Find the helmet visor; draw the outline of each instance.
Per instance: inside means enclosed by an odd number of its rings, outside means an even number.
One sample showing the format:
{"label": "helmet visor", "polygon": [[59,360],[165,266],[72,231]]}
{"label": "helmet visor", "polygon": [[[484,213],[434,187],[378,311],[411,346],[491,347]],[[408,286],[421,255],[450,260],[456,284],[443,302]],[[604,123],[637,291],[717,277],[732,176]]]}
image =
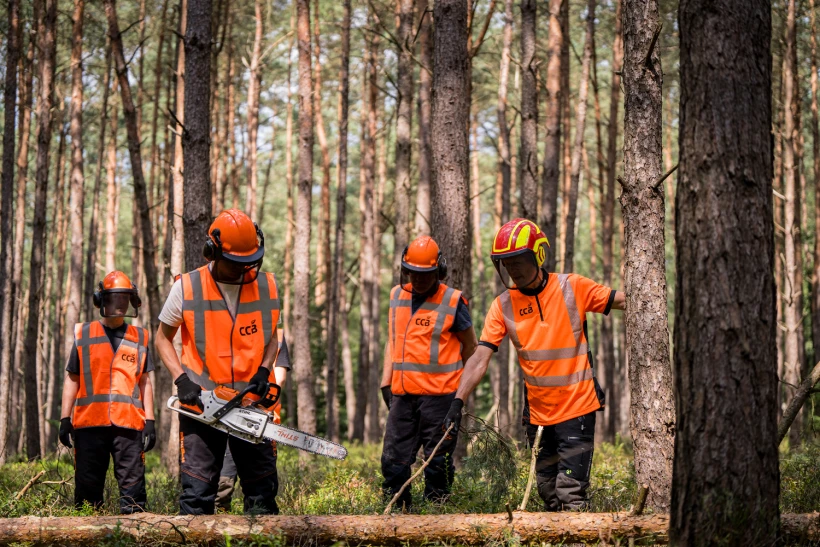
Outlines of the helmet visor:
{"label": "helmet visor", "polygon": [[262,263],[262,258],[252,263],[240,263],[224,258],[214,261],[211,273],[215,280],[220,283],[234,285],[239,285],[251,283],[257,279]]}
{"label": "helmet visor", "polygon": [[401,269],[400,283],[403,290],[416,294],[427,294],[435,287],[438,281],[438,271],[436,270],[425,272],[420,272],[411,270],[403,266]]}
{"label": "helmet visor", "polygon": [[539,269],[534,252],[527,252],[512,256],[502,257],[501,258],[493,257],[492,261],[503,283],[507,289],[515,289],[524,288],[536,281],[538,279]]}
{"label": "helmet visor", "polygon": [[110,289],[102,291],[101,296],[100,316],[105,317],[113,317],[136,318],[138,314],[138,307],[134,304],[138,303],[137,291],[130,289]]}

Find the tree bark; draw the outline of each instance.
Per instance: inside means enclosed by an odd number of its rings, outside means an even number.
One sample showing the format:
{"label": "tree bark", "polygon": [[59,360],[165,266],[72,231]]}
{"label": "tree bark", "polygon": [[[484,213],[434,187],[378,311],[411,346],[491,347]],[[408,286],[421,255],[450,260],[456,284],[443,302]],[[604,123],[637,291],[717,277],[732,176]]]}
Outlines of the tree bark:
{"label": "tree bark", "polygon": [[[210,150],[210,122],[211,34],[212,0],[196,0],[187,3],[187,19],[184,44],[185,71],[184,94],[184,127],[182,140],[184,172],[183,213],[185,244],[185,269],[191,271],[206,263],[202,252],[213,215],[211,209]],[[255,131],[250,143],[252,172],[256,170]],[[247,208],[250,215],[254,214],[254,208]],[[253,86],[254,75],[252,68],[251,81]],[[249,99],[249,118],[252,110]]]}
{"label": "tree bark", "polygon": [[[811,24],[810,39],[810,52],[811,74],[810,78],[811,92],[811,119],[813,167],[812,171],[815,182],[820,180],[820,115],[818,115],[818,73],[815,0],[809,0],[809,7]],[[820,322],[820,223],[815,222],[815,235],[812,283],[812,335],[814,350],[814,361],[820,360]],[[815,191],[815,218],[820,218],[820,192]]]}
{"label": "tree bark", "polygon": [[339,421],[339,407],[337,399],[338,380],[339,316],[341,300],[341,294],[345,280],[344,264],[347,181],[348,147],[349,83],[350,48],[351,0],[344,0],[343,9],[341,44],[341,64],[339,78],[338,118],[339,122],[338,165],[336,173],[336,185],[337,189],[336,206],[335,236],[329,296],[327,351],[328,364],[327,375],[326,412],[327,430],[331,440],[338,441],[340,436]]}
{"label": "tree bark", "polygon": [[[174,115],[179,123],[174,123],[174,157],[172,171],[173,175],[171,193],[173,197],[172,234],[172,242],[170,268],[172,276],[183,273],[185,269],[184,207],[184,149],[183,145],[185,116],[185,54],[184,37],[187,32],[188,0],[180,0],[177,51],[176,80]],[[229,91],[232,92],[232,78],[231,78]],[[232,62],[233,58],[229,56]]]}
{"label": "tree bark", "polygon": [[[52,110],[54,87],[54,76],[56,60],[56,27],[57,11],[56,0],[46,0],[38,22],[38,49],[41,55],[39,63],[39,78],[40,94],[37,107],[37,115],[38,123],[34,210],[29,277],[28,317],[25,335],[24,350],[27,355],[34,356],[37,352],[37,337],[40,301],[42,297],[41,280],[45,248],[46,202],[47,198],[52,120]],[[38,387],[35,367],[26,366],[24,374],[25,404],[26,454],[29,459],[38,458],[41,452],[40,439],[40,424],[38,420]]]}
{"label": "tree bark", "polygon": [[537,9],[536,0],[521,0],[521,35],[520,39],[521,51],[521,123],[519,157],[521,200],[521,210],[523,218],[538,219],[538,189],[537,184],[538,164],[537,135],[538,113],[538,91],[536,85],[538,60],[536,54],[537,31],[536,33]]}
{"label": "tree bark", "polygon": [[623,70],[625,94],[624,147],[624,178],[621,199],[625,238],[625,291],[627,296],[626,337],[631,397],[631,429],[635,452],[636,477],[638,484],[650,484],[648,506],[657,510],[669,509],[675,420],[669,349],[665,269],[664,206],[663,194],[653,187],[661,175],[662,89],[662,69],[657,41],[660,25],[657,0],[644,1],[626,0],[623,13],[625,57]]}
{"label": "tree bark", "polygon": [[596,1],[589,0],[587,4],[587,23],[584,52],[576,113],[575,141],[572,156],[572,166],[570,188],[568,199],[568,212],[565,218],[564,241],[564,255],[563,268],[565,272],[573,272],[575,244],[575,225],[582,157],[584,142],[589,76],[594,44],[593,39],[594,34]]}
{"label": "tree bark", "polygon": [[472,297],[471,238],[469,200],[469,144],[468,139],[469,109],[469,60],[467,48],[467,9],[466,0],[443,0],[435,2],[434,15],[435,20],[432,113],[431,127],[433,167],[432,204],[432,233],[448,263],[449,275],[449,284],[462,290],[468,299]]}
{"label": "tree bark", "polygon": [[117,188],[117,147],[118,125],[118,103],[117,99],[118,87],[118,81],[116,77],[112,83],[112,91],[114,95],[111,107],[112,111],[110,116],[111,132],[106,155],[106,222],[105,255],[105,273],[115,270],[115,249],[118,224],[118,202],[119,192]]}
{"label": "tree bark", "polygon": [[247,104],[247,117],[249,160],[248,164],[249,178],[246,195],[245,208],[248,214],[254,219],[258,219],[258,205],[257,201],[258,183],[258,154],[257,137],[259,122],[259,107],[261,84],[261,72],[260,68],[262,51],[263,23],[262,16],[262,0],[254,0],[254,18],[255,26],[253,46],[250,56]]}
{"label": "tree bark", "polygon": [[[291,84],[292,66],[292,54],[296,25],[295,5],[291,10],[290,26],[291,32],[291,37],[289,41],[289,50],[287,76],[287,102],[285,147],[286,181],[287,188],[285,241],[284,264],[283,311],[283,324],[286,338],[291,339],[291,309],[293,249],[293,227],[295,223],[293,201],[293,168],[292,153],[293,131],[293,96]],[[293,382],[286,389],[286,417],[295,416],[296,404],[294,393]]]}
{"label": "tree bark", "polygon": [[[330,274],[330,156],[322,110],[322,76],[319,7],[319,0],[314,0],[314,55],[315,59],[314,74],[315,101],[314,110],[316,118],[316,134],[320,150],[322,170],[322,181],[320,197],[321,203],[319,222],[319,229],[317,235],[316,272],[316,281],[314,295],[314,305],[321,310],[323,327],[326,325],[326,317],[324,308],[327,302],[327,296],[329,292]],[[323,329],[322,336],[326,334]]]}
{"label": "tree bark", "polygon": [[415,223],[413,233],[414,237],[430,234],[431,226],[431,190],[432,168],[431,128],[432,106],[433,59],[433,37],[432,24],[433,14],[429,6],[429,0],[417,0],[417,10],[420,18],[418,31],[420,68],[419,77],[418,114],[419,119],[418,138],[419,138],[418,181],[416,196]]}
{"label": "tree bark", "polygon": [[557,260],[557,201],[560,176],[560,159],[561,127],[560,110],[563,92],[561,79],[562,67],[562,57],[561,53],[564,39],[560,16],[561,7],[563,0],[550,0],[548,5],[549,33],[547,49],[546,88],[547,94],[544,157],[542,180],[542,195],[540,225],[551,245],[556,245],[555,249],[548,253],[545,266],[548,271],[554,271]]}
{"label": "tree bark", "polygon": [[310,0],[297,0],[297,26],[299,93],[299,124],[298,185],[296,215],[296,242],[294,262],[294,286],[293,327],[295,343],[294,368],[299,409],[298,428],[309,433],[316,433],[316,406],[310,346],[310,328],[308,315],[310,303],[310,262],[311,210],[313,174],[314,119],[312,93],[310,26]]}
{"label": "tree bark", "polygon": [[670,535],[675,545],[696,545],[706,538],[719,537],[729,545],[773,544],[777,537],[779,483],[776,412],[775,296],[772,209],[771,4],[766,0],[744,2],[683,0],[679,12],[681,42],[680,163],[676,217],[675,379],[677,427]]}

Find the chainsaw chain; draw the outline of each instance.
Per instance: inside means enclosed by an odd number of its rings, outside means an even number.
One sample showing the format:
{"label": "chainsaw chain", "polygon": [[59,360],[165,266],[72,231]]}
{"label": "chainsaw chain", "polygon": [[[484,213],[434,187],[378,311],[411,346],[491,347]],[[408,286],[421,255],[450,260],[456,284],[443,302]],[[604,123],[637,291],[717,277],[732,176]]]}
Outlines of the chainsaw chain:
{"label": "chainsaw chain", "polygon": [[[309,436],[319,440],[325,442],[344,448],[342,445],[316,435],[310,434],[292,427],[286,426],[279,424],[273,424],[279,427],[297,432],[303,435]],[[344,460],[344,458],[331,455],[314,450],[302,447],[290,447],[293,448],[318,455],[342,461]],[[279,442],[274,439],[262,436],[264,438],[273,442]],[[284,443],[280,443],[286,446],[290,446]]]}

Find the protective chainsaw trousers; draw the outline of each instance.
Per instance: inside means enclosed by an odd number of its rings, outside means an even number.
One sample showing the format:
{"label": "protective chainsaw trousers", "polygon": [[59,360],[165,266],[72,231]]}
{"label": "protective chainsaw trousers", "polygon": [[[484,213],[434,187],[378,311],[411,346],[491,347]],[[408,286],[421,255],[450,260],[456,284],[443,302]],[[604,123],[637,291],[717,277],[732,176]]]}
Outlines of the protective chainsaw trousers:
{"label": "protective chainsaw trousers", "polygon": [[180,496],[180,514],[214,514],[216,497],[226,449],[229,445],[237,469],[241,487],[244,494],[244,513],[249,514],[278,514],[279,510],[275,499],[278,491],[278,478],[276,466],[276,445],[272,443],[254,444],[234,437],[188,417],[180,416],[180,463],[182,492]]}
{"label": "protective chainsaw trousers", "polygon": [[[411,466],[415,461],[419,448],[423,446],[424,458],[428,458],[443,435],[442,424],[456,393],[452,394],[438,396],[394,395],[388,416],[381,460],[382,471],[384,479],[383,490],[385,497],[391,498],[411,476]],[[452,435],[452,439],[444,441],[428,467],[424,469],[425,485],[424,495],[426,499],[434,501],[444,501],[449,494],[453,482],[455,469],[452,458],[457,442],[457,437]],[[396,507],[409,509],[412,505],[412,496],[408,487],[397,502]]]}
{"label": "protective chainsaw trousers", "polygon": [[106,476],[110,460],[113,456],[115,478],[118,482],[120,497],[120,511],[123,515],[146,511],[146,489],[144,473],[145,469],[142,432],[114,426],[79,428],[74,431],[75,469],[75,505],[79,508],[86,502],[96,508],[102,507]]}
{"label": "protective chainsaw trousers", "polygon": [[227,512],[231,511],[231,504],[236,482],[238,475],[236,464],[229,447],[226,451],[219,479],[218,488],[215,500],[216,509]]}
{"label": "protective chainsaw trousers", "polygon": [[[596,414],[591,413],[550,426],[544,426],[540,442],[540,450],[536,459],[536,479],[538,491],[547,511],[577,511],[585,509],[588,503],[587,493],[593,454]],[[527,424],[526,429],[529,445],[534,444],[538,426]]]}

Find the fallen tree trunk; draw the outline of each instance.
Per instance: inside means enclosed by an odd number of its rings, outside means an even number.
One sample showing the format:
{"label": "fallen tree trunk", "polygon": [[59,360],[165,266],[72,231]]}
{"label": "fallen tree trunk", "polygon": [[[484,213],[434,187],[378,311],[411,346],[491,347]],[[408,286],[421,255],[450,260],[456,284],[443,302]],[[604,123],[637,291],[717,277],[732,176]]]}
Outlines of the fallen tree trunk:
{"label": "fallen tree trunk", "polygon": [[[254,536],[281,536],[289,543],[331,544],[339,541],[380,545],[419,544],[433,540],[462,544],[485,544],[492,541],[506,541],[514,538],[521,542],[609,543],[629,538],[641,545],[668,543],[668,515],[631,516],[627,513],[534,513],[514,512],[510,521],[510,514],[394,515],[290,516],[247,517],[230,515],[208,516],[171,516],[148,514],[114,517],[29,517],[0,519],[0,545],[22,542],[38,545],[94,545],[105,539],[116,535],[147,543],[192,543],[204,545],[222,543],[227,535],[235,539],[250,539]],[[785,543],[820,541],[820,512],[809,514],[786,514],[781,517],[781,532]]]}

